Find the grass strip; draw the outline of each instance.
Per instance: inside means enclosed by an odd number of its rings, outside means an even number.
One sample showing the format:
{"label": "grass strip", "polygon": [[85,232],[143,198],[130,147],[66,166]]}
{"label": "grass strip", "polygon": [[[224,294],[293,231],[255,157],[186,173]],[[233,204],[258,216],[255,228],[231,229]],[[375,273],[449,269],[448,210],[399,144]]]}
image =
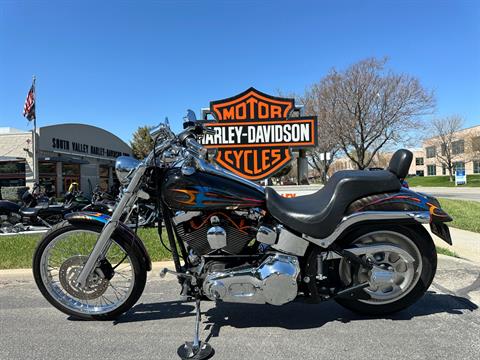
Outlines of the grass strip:
{"label": "grass strip", "polygon": [[[0,269],[31,268],[34,251],[43,234],[24,235],[0,236]],[[170,253],[161,245],[156,228],[142,228],[138,230],[138,234],[144,243],[151,257],[152,261],[171,260]],[[164,232],[163,236],[164,242],[168,245],[167,235]]]}
{"label": "grass strip", "polygon": [[453,257],[459,258],[459,257],[455,252],[443,247],[436,246],[437,255],[438,254],[440,254]]}
{"label": "grass strip", "polygon": [[464,230],[480,233],[480,202],[473,201],[459,200],[455,200],[443,198],[439,198],[440,203],[442,208],[453,218],[452,222],[447,223],[447,225],[453,227]]}
{"label": "grass strip", "polygon": [[[407,181],[410,187],[416,187],[420,186],[427,187],[455,187],[455,181],[450,182],[449,176],[415,176],[413,177],[408,177]],[[458,187],[480,187],[480,175],[467,175],[467,184]]]}

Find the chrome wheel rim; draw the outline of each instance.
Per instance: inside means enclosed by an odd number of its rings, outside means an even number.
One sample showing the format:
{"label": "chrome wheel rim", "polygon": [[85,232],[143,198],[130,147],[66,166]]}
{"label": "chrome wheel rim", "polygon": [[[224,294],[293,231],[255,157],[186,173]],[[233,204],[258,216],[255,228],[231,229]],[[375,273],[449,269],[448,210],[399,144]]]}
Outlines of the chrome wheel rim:
{"label": "chrome wheel rim", "polygon": [[92,315],[101,315],[112,311],[124,304],[132,292],[134,285],[134,270],[130,258],[124,249],[113,240],[106,257],[115,270],[115,275],[109,281],[101,276],[101,272],[97,270],[88,278],[86,291],[75,287],[75,280],[92,249],[99,234],[93,231],[85,230],[73,230],[61,234],[50,242],[42,253],[40,264],[40,274],[46,289],[56,302],[75,312]]}
{"label": "chrome wheel rim", "polygon": [[[406,296],[417,284],[421,274],[423,265],[420,251],[413,241],[409,238],[401,233],[390,231],[377,231],[366,234],[356,240],[351,244],[359,247],[368,245],[379,244],[384,244],[393,245],[394,248],[390,251],[385,251],[369,254],[366,258],[375,266],[375,270],[386,272],[391,274],[391,282],[387,283],[375,283],[372,279],[372,270],[361,268],[355,275],[357,283],[369,282],[371,285],[363,290],[368,293],[371,298],[367,300],[358,300],[365,303],[375,305],[381,305],[394,302]],[[342,260],[340,264],[340,273],[343,281],[351,281],[352,275],[346,262]],[[409,261],[405,253],[414,259],[414,261]],[[392,250],[396,247],[399,250]]]}

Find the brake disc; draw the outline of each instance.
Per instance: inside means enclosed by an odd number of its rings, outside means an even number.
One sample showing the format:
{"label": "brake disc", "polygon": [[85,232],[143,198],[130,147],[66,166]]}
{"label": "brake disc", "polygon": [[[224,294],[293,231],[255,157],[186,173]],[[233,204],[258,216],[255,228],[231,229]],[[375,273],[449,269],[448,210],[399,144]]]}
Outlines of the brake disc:
{"label": "brake disc", "polygon": [[59,272],[59,279],[62,286],[69,294],[79,299],[86,300],[96,299],[97,298],[104,294],[108,287],[109,281],[98,275],[95,271],[89,276],[83,289],[76,286],[76,281],[84,265],[88,259],[88,256],[79,255],[68,258],[61,266]]}

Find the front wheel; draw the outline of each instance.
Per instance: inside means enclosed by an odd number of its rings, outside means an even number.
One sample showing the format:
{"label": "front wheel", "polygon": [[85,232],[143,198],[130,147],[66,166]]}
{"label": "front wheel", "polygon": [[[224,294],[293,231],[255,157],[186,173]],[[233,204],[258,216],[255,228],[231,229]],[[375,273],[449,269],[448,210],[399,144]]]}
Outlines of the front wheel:
{"label": "front wheel", "polygon": [[[399,311],[411,305],[424,295],[432,282],[436,271],[437,261],[437,256],[434,244],[428,232],[421,226],[412,227],[398,226],[373,226],[360,229],[351,235],[348,247],[357,246],[365,246],[377,244],[388,244],[400,250],[374,253],[370,259],[378,268],[394,274],[394,281],[383,284],[372,284],[370,272],[362,268],[353,270],[351,266],[344,260],[340,261],[339,269],[340,277],[345,284],[370,282],[370,286],[364,290],[371,297],[367,300],[353,299],[335,299],[339,304],[353,311],[369,315],[384,315]],[[406,252],[411,258],[405,256]]]}
{"label": "front wheel", "polygon": [[66,221],[53,227],[39,243],[35,252],[33,262],[33,272],[36,283],[43,296],[56,308],[69,315],[83,319],[107,320],[115,318],[129,309],[137,302],[143,291],[146,281],[146,267],[137,251],[132,246],[131,242],[116,234],[112,236],[112,243],[102,264],[94,270],[87,280],[85,288],[79,288],[76,284],[76,280],[88,258],[102,229],[102,225],[88,224],[73,224]]}

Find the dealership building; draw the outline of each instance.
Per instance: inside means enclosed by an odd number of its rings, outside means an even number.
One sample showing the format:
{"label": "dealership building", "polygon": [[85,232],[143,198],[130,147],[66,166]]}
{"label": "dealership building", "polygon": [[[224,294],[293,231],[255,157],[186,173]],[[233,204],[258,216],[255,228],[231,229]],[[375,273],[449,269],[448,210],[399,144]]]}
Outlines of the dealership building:
{"label": "dealership building", "polygon": [[[69,123],[41,127],[37,129],[36,139],[37,143],[38,177],[41,185],[48,191],[58,196],[65,192],[72,182],[77,182],[83,192],[89,194],[96,185],[100,185],[104,190],[109,190],[115,181],[114,164],[117,157],[123,155],[132,155],[130,146],[113,134],[103,129],[89,125]],[[33,166],[33,131],[24,131],[7,127],[0,127],[0,187],[9,186],[32,186],[34,181]]]}
{"label": "dealership building", "polygon": [[[454,171],[457,170],[465,171],[466,175],[475,175],[480,174],[480,124],[469,128],[462,129],[451,134],[451,140],[448,144],[450,153],[449,157]],[[428,176],[449,175],[446,163],[446,157],[445,141],[437,137],[432,137],[424,140],[421,148],[410,149],[414,157],[408,173],[411,176]],[[330,175],[338,170],[351,169],[356,169],[355,164],[349,159],[344,157],[335,160],[332,164],[330,170]],[[371,163],[371,167],[385,168],[394,152],[383,152],[377,154]]]}

